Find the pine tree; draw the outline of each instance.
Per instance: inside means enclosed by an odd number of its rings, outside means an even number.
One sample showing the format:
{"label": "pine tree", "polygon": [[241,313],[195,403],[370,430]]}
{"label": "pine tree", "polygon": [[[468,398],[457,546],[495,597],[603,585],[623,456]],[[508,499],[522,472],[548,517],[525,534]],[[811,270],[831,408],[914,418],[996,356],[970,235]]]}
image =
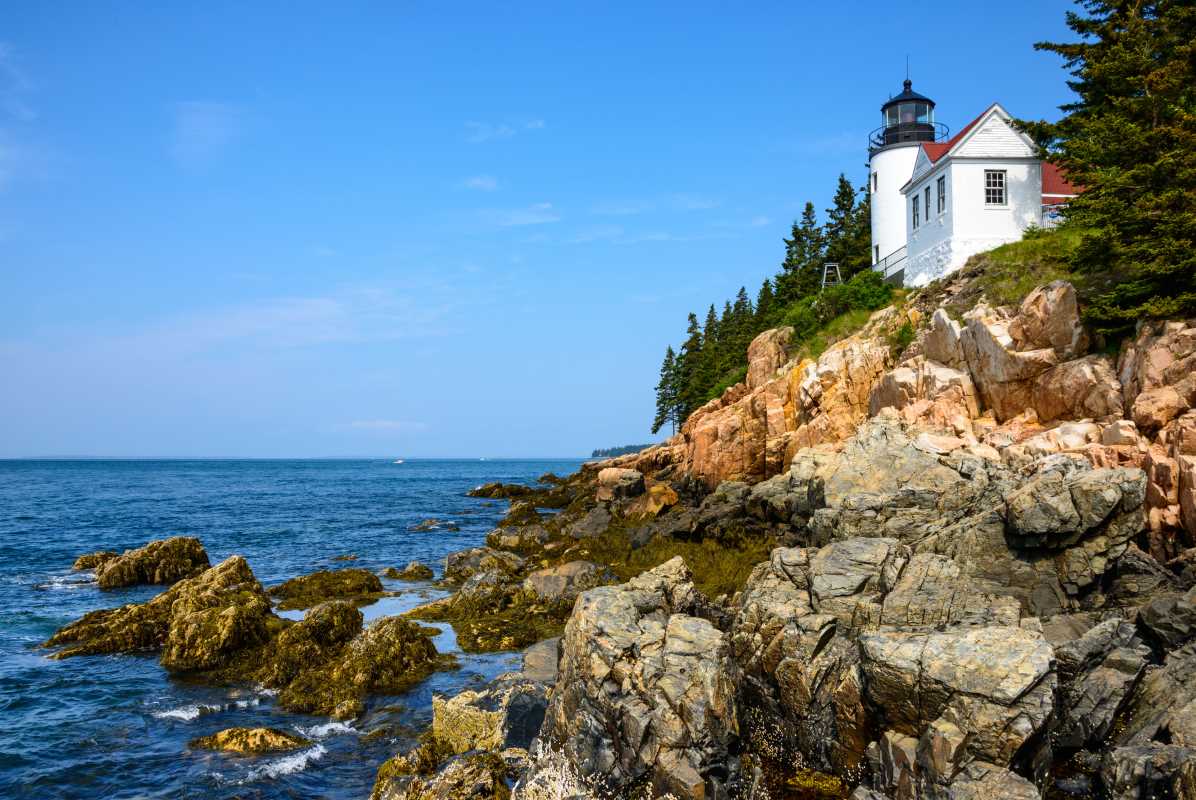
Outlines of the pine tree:
{"label": "pine tree", "polygon": [[703,328],[703,339],[704,347],[713,350],[717,349],[720,336],[719,323],[713,302],[709,307]]}
{"label": "pine tree", "polygon": [[806,202],[800,221],[793,222],[790,238],[784,239],[786,254],[776,281],[776,294],[778,303],[783,306],[817,290],[824,248],[823,233],[818,223],[813,202]]}
{"label": "pine tree", "polygon": [[839,264],[840,272],[844,280],[870,264],[870,204],[867,199],[862,203],[856,204],[856,190],[844,174],[840,174],[831,209],[827,209],[827,221],[824,227],[825,253],[825,262]]}
{"label": "pine tree", "polygon": [[656,412],[651,431],[655,435],[667,424],[671,424],[675,434],[677,419],[677,405],[679,390],[677,383],[677,364],[675,352],[672,347],[668,345],[660,372],[660,379],[656,388]]}
{"label": "pine tree", "polygon": [[677,404],[680,418],[684,418],[703,403],[705,398],[705,384],[707,371],[703,362],[702,331],[695,313],[690,313],[688,317],[687,330],[687,338],[677,359],[677,383],[678,391]]}
{"label": "pine tree", "polygon": [[1096,293],[1085,314],[1106,331],[1128,328],[1139,318],[1196,314],[1196,6],[1189,0],[1076,0],[1083,11],[1067,13],[1067,24],[1081,39],[1073,43],[1040,42],[1034,47],[1061,55],[1073,79],[1067,82],[1079,99],[1060,108],[1068,115],[1057,123],[1020,123],[1038,142],[1046,157],[1061,167],[1071,182],[1087,188],[1069,204],[1066,223],[1082,231],[1081,242],[1072,259],[1072,267],[1088,275]]}
{"label": "pine tree", "polygon": [[756,302],[756,328],[763,329],[769,322],[773,306],[774,294],[772,282],[768,279],[765,279],[758,294]]}

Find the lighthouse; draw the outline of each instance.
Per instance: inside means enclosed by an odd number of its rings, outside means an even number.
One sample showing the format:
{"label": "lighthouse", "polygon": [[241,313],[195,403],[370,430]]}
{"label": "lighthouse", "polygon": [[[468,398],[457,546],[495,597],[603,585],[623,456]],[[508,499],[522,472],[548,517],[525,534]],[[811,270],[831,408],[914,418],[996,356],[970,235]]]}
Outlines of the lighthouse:
{"label": "lighthouse", "polygon": [[934,121],[935,101],[914,91],[910,79],[905,79],[901,93],[888,100],[881,107],[882,125],[869,135],[869,186],[871,194],[872,265],[896,281],[905,258],[907,241],[906,199],[901,190],[910,179],[922,143],[940,141],[946,137],[946,127]]}

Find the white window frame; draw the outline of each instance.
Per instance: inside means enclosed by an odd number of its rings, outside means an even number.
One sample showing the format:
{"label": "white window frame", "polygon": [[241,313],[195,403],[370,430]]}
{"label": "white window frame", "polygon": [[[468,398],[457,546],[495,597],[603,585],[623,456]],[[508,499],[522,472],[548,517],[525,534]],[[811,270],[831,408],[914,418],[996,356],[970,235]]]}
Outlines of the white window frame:
{"label": "white window frame", "polygon": [[940,215],[946,213],[946,176],[944,175],[937,178],[936,184],[937,198],[937,210]]}
{"label": "white window frame", "polygon": [[[984,198],[986,207],[995,208],[1000,208],[1008,206],[1008,181],[1007,170],[984,169]],[[999,197],[999,202],[989,199]]]}
{"label": "white window frame", "polygon": [[874,194],[878,189],[878,173],[873,171],[872,178],[872,187]]}
{"label": "white window frame", "polygon": [[924,191],[924,200],[926,220],[929,224],[931,215],[931,188],[929,184],[927,184]]}
{"label": "white window frame", "polygon": [[911,198],[912,218],[912,226],[914,230],[918,229],[920,224],[919,213],[919,193],[915,192]]}

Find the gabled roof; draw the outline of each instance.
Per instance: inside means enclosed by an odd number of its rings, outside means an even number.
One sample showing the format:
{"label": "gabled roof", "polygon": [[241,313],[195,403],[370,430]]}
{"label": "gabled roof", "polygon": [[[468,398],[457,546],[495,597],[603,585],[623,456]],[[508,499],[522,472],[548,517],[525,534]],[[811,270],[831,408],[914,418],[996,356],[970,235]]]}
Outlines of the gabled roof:
{"label": "gabled roof", "polygon": [[1069,182],[1059,167],[1047,161],[1042,161],[1042,193],[1044,197],[1058,198],[1073,197],[1079,194],[1083,189]]}
{"label": "gabled roof", "polygon": [[958,143],[991,111],[999,105],[994,102],[976,118],[971,121],[949,140],[940,143],[924,142],[921,146],[932,164],[937,162],[941,157],[945,155]]}

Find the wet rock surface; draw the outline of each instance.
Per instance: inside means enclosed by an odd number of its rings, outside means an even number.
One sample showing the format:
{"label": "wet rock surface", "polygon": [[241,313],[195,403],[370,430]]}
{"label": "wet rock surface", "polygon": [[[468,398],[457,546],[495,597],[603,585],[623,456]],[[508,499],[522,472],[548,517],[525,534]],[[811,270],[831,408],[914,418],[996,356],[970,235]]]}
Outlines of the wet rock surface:
{"label": "wet rock surface", "polygon": [[733,684],[722,658],[726,649],[725,635],[699,615],[705,603],[691,582],[691,574],[678,558],[619,586],[595,588],[581,595],[563,635],[560,674],[541,734],[547,744],[560,748],[584,775],[598,775],[615,794],[642,780],[683,797],[718,796],[734,777],[734,762],[728,753],[739,735]]}
{"label": "wet rock surface", "polygon": [[430,580],[435,576],[432,568],[418,561],[414,560],[410,562],[401,570],[391,567],[384,571],[384,576],[390,579],[394,579],[408,581],[423,581]]}
{"label": "wet rock surface", "polygon": [[92,554],[90,558],[94,566],[99,587],[108,590],[144,584],[172,584],[180,580],[198,575],[210,566],[207,554],[199,540],[191,537],[174,537],[169,539],[152,542],[140,548],[128,551],[114,558],[107,558],[105,553]]}
{"label": "wet rock surface", "polygon": [[223,730],[211,735],[194,739],[189,744],[190,748],[223,751],[243,755],[258,755],[288,751],[311,745],[310,741],[297,735],[271,728],[254,728],[236,727]]}
{"label": "wet rock surface", "polygon": [[97,552],[80,555],[73,563],[72,569],[77,571],[92,570],[96,570],[105,564],[119,557],[120,554],[112,551],[99,551]]}
{"label": "wet rock surface", "polygon": [[291,579],[269,590],[269,594],[279,600],[279,607],[285,609],[304,609],[328,600],[350,598],[364,598],[382,593],[383,588],[379,578],[368,570],[356,568],[323,570]]}

